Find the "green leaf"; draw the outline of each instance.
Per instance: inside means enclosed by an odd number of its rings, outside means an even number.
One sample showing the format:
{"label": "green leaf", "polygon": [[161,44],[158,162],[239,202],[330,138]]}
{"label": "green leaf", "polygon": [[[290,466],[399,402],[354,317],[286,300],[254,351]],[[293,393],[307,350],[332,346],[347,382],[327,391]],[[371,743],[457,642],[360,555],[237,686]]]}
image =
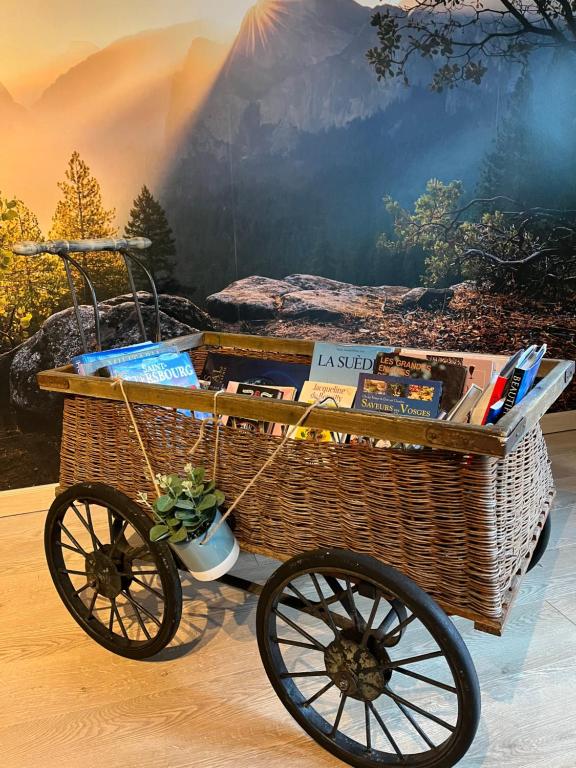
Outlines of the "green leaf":
{"label": "green leaf", "polygon": [[225,495],[222,491],[218,490],[216,490],[214,494],[214,495],[216,499],[216,505],[220,507],[223,503],[225,499]]}
{"label": "green leaf", "polygon": [[160,513],[164,513],[170,511],[175,505],[177,501],[168,495],[163,495],[158,498],[154,503],[154,508]]}
{"label": "green leaf", "polygon": [[199,484],[194,487],[191,493],[191,494],[193,498],[197,498],[203,494],[205,490],[205,488],[203,484]]}
{"label": "green leaf", "polygon": [[199,512],[207,510],[215,506],[216,504],[216,496],[213,494],[207,494],[199,503],[197,509]]}
{"label": "green leaf", "polygon": [[170,534],[170,529],[167,525],[159,524],[161,525],[156,525],[151,528],[149,535],[152,542],[156,542],[168,537]]}
{"label": "green leaf", "polygon": [[188,536],[188,532],[184,526],[182,526],[175,532],[170,535],[169,541],[172,543],[181,543],[187,540]]}
{"label": "green leaf", "polygon": [[205,473],[205,469],[203,467],[199,467],[194,470],[193,474],[194,478],[194,481],[199,484],[204,482]]}
{"label": "green leaf", "polygon": [[194,502],[186,500],[187,499],[179,499],[176,503],[176,507],[179,509],[191,510],[195,510],[196,506]]}
{"label": "green leaf", "polygon": [[193,511],[183,510],[176,510],[175,516],[178,521],[187,521],[194,520],[198,518],[197,514]]}
{"label": "green leaf", "polygon": [[213,480],[212,479],[209,483],[204,486],[204,491],[207,493],[213,491],[215,487],[215,481]]}

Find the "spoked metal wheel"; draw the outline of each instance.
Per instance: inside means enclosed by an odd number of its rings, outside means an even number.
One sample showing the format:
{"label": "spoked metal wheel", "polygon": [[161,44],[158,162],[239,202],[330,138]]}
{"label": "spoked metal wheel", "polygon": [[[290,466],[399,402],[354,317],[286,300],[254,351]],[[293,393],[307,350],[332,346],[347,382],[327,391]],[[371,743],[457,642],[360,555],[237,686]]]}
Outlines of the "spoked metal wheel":
{"label": "spoked metal wheel", "polygon": [[480,691],[474,666],[464,643],[452,622],[435,602],[408,577],[370,557],[339,550],[322,549],[299,556],[282,565],[265,585],[258,604],[257,627],[259,648],[266,672],[282,703],[301,726],[322,746],[349,765],[365,768],[386,765],[417,766],[421,768],[450,768],[462,758],[474,739],[480,716]]}
{"label": "spoked metal wheel", "polygon": [[74,486],[57,497],[48,512],[45,529],[45,551],[52,579],[66,607],[81,627],[95,640],[109,650],[126,657],[137,659],[147,658],[160,651],[173,637],[179,625],[182,605],[181,586],[170,548],[164,543],[150,543],[148,533],[152,523],[149,517],[129,498],[106,485],[86,483]]}

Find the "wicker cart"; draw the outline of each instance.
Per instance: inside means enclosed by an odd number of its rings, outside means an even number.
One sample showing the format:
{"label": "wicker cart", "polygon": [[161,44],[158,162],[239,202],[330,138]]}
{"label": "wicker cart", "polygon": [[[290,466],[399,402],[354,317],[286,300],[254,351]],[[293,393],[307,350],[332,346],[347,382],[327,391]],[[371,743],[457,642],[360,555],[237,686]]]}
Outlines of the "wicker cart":
{"label": "wicker cart", "polygon": [[[229,575],[221,581],[258,594],[257,645],[269,680],[290,714],[323,747],[348,764],[368,768],[384,765],[446,768],[459,762],[474,739],[480,716],[480,691],[472,660],[449,614],[471,619],[478,630],[500,634],[523,575],[545,550],[554,486],[539,420],[566,387],[575,371],[571,362],[544,360],[538,386],[496,425],[483,427],[396,416],[378,416],[345,409],[317,408],[308,415],[307,426],[424,447],[416,451],[290,440],[234,511],[235,533],[243,550],[284,561],[264,586]],[[40,388],[65,395],[59,493],[46,518],[45,548],[52,579],[66,607],[87,634],[109,650],[140,660],[158,652],[174,637],[181,615],[180,563],[166,542],[149,542],[150,517],[136,502],[139,490],[154,491],[122,395],[109,379],[77,376],[70,366],[38,374]],[[127,382],[124,387],[153,467],[159,472],[181,470],[199,436],[200,423],[183,414],[181,409],[214,410],[214,393]],[[279,437],[220,427],[216,471],[218,484],[230,499],[236,498],[277,448]],[[313,342],[206,332],[178,340],[200,370],[208,350],[309,364]],[[292,402],[254,400],[242,395],[223,394],[218,397],[218,414],[295,425],[307,406]],[[58,253],[69,264],[80,266],[69,253],[105,250],[122,252],[129,269],[135,250],[147,242],[135,240],[23,244],[18,253]],[[208,426],[193,461],[209,468],[214,459],[218,428]],[[134,289],[138,319],[143,330],[142,312]],[[95,302],[88,274],[81,270]]]}

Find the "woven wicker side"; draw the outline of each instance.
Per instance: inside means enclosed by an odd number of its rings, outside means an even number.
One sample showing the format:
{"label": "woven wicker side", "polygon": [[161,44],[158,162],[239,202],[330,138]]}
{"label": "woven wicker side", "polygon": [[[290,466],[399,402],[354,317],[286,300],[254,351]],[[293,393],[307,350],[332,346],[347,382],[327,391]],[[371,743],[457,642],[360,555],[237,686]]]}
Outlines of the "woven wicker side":
{"label": "woven wicker side", "polygon": [[[508,500],[510,481],[496,482],[503,471],[497,459],[430,450],[407,452],[356,446],[289,441],[280,456],[243,500],[236,512],[236,533],[244,549],[283,559],[317,546],[337,546],[372,555],[410,575],[450,612],[473,618],[499,619],[502,614],[503,567],[501,553],[508,550],[507,540],[520,540],[529,527],[519,523],[518,505]],[[98,481],[112,485],[135,499],[139,490],[154,492],[123,403],[71,396],[65,402],[64,429],[61,456],[61,484],[64,488],[77,482]],[[199,433],[199,423],[170,409],[135,405],[134,412],[156,472],[181,470]],[[278,438],[232,429],[221,429],[217,481],[230,501],[240,493],[278,444]],[[210,428],[193,461],[211,468],[214,454],[214,428]],[[499,518],[506,520],[506,534],[498,535]],[[526,460],[520,460],[516,466],[526,466]]]}
{"label": "woven wicker side", "polygon": [[539,427],[526,436],[515,451],[497,463],[496,491],[497,507],[498,553],[499,578],[502,594],[507,590],[531,547],[533,534],[543,511],[546,507],[554,491],[554,484],[546,444]]}

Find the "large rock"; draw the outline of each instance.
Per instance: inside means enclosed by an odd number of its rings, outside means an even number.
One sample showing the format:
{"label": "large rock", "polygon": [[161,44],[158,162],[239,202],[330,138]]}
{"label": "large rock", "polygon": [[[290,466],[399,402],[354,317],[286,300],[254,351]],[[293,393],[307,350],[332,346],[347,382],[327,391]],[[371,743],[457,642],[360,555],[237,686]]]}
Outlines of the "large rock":
{"label": "large rock", "polygon": [[[57,394],[40,391],[36,382],[36,374],[40,371],[64,365],[74,356],[82,352],[82,345],[73,310],[67,309],[48,318],[38,332],[16,350],[8,366],[0,366],[8,377],[8,388],[11,404],[18,409],[27,413],[54,420],[54,409],[59,407],[61,398]],[[104,348],[124,346],[141,341],[134,304],[125,295],[100,303],[99,308],[102,340]],[[204,314],[188,300],[179,297],[161,296],[160,329],[163,340],[197,332],[198,328],[178,318],[198,318],[203,320],[201,331],[209,327],[209,320],[203,321]],[[91,307],[81,305],[79,309],[89,348],[95,349],[94,313]],[[154,339],[155,315],[150,296],[142,295],[142,314],[148,338]]]}
{"label": "large rock", "polygon": [[291,293],[283,297],[281,316],[288,319],[305,318],[311,321],[340,322],[352,317],[359,318],[368,316],[374,311],[373,302],[365,295],[346,289],[340,290],[308,290]]}
{"label": "large rock", "polygon": [[435,289],[431,288],[417,287],[407,292],[402,299],[402,307],[405,309],[420,309],[431,310],[442,309],[447,306],[454,295],[454,289],[450,288]]}
{"label": "large rock", "polygon": [[359,286],[318,276],[302,274],[294,274],[280,280],[255,276],[236,281],[220,292],[207,298],[207,309],[211,315],[228,322],[259,320],[306,318],[328,321],[341,321],[352,316],[360,318],[376,310],[383,300],[395,299],[405,294],[410,289],[402,286]]}
{"label": "large rock", "polygon": [[281,303],[281,297],[294,290],[294,285],[284,281],[258,276],[252,276],[235,282],[223,290],[208,297],[206,303],[209,314],[226,321],[233,322],[240,320],[260,320],[273,318],[277,313]]}

